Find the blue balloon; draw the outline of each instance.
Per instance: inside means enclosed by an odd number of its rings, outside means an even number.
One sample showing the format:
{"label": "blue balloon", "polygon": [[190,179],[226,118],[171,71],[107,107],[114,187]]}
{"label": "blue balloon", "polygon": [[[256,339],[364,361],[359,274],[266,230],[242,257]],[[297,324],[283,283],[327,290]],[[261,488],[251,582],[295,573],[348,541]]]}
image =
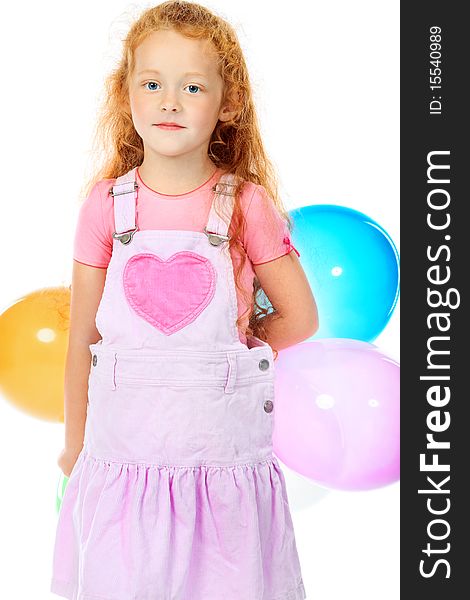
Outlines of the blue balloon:
{"label": "blue balloon", "polygon": [[305,206],[289,211],[293,220],[292,243],[300,253],[300,259],[316,300],[319,314],[319,329],[311,339],[326,338],[348,338],[370,342],[378,336],[387,324],[397,303],[399,291],[399,256],[393,241],[381,226],[365,214],[343,206],[323,204]]}

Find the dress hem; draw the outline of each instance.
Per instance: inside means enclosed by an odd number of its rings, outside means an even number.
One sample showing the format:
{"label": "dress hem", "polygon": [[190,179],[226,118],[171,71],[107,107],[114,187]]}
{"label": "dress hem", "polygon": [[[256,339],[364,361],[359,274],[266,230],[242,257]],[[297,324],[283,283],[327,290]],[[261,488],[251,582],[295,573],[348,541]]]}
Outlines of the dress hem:
{"label": "dress hem", "polygon": [[[76,595],[77,584],[65,581],[55,579],[51,579],[50,592],[70,600],[125,600],[121,598],[100,596],[102,595],[84,594]],[[306,594],[304,585],[302,579],[295,589],[267,599],[262,598],[258,600],[306,600]],[[136,597],[131,600],[138,600]]]}

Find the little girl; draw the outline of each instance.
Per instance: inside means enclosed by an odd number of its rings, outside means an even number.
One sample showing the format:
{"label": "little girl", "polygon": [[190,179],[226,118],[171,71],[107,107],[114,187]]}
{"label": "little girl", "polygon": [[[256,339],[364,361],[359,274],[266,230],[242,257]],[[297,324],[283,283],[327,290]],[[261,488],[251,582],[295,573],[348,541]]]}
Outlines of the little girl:
{"label": "little girl", "polygon": [[[318,329],[316,303],[290,240],[291,225],[279,199],[260,136],[246,66],[236,34],[226,22],[197,3],[170,1],[146,10],[128,32],[120,64],[108,79],[105,107],[96,130],[107,142],[108,159],[91,186],[80,212],[74,246],[70,335],[65,378],[65,447],[57,462],[69,479],[58,517],[50,591],[71,600],[300,600],[306,598],[283,474],[271,448],[274,419],[274,352],[308,338]],[[257,303],[257,292],[263,290],[272,305],[272,312]]]}

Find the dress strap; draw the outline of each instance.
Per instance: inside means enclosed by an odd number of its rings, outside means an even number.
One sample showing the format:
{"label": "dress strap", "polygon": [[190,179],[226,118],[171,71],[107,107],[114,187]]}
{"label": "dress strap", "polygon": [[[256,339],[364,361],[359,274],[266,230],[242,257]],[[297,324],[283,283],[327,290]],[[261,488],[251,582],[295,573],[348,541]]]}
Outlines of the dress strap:
{"label": "dress strap", "polygon": [[137,167],[135,167],[123,175],[118,177],[113,187],[109,190],[109,194],[113,195],[114,206],[115,231],[112,238],[118,239],[124,244],[130,243],[131,239],[137,229],[135,216],[136,212],[138,184],[136,180],[136,173]]}
{"label": "dress strap", "polygon": [[[115,231],[112,237],[119,240],[124,244],[128,244],[137,230],[136,221],[137,191],[139,187],[136,178],[137,166],[118,178],[108,193],[114,196],[114,209]],[[224,173],[213,187],[213,197],[207,223],[204,230],[211,244],[216,246],[229,240],[228,232],[232,216],[234,204],[235,190],[237,183],[235,175],[231,173]]]}
{"label": "dress strap", "polygon": [[204,231],[208,236],[210,243],[214,245],[218,245],[230,239],[228,234],[234,206],[235,190],[237,183],[235,175],[231,173],[224,173],[212,189],[214,193],[206,227]]}

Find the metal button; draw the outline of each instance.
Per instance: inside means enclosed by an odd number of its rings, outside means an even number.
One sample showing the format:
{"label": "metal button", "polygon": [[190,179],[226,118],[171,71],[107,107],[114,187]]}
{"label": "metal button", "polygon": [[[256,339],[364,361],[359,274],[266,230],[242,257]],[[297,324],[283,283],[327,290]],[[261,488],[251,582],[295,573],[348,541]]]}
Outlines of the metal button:
{"label": "metal button", "polygon": [[209,234],[208,237],[209,241],[211,245],[217,246],[223,243],[224,240],[219,237],[215,235]]}
{"label": "metal button", "polygon": [[97,362],[97,355],[95,354],[93,354],[92,362],[93,366],[96,366]]}
{"label": "metal button", "polygon": [[132,239],[134,235],[138,230],[138,226],[133,229],[126,232],[120,233],[114,232],[112,235],[113,238],[118,240],[125,245],[129,244]]}
{"label": "metal button", "polygon": [[263,371],[267,370],[269,367],[269,360],[265,359],[261,359],[259,363],[259,369]]}
{"label": "metal button", "polygon": [[270,413],[272,412],[273,408],[273,402],[270,400],[266,400],[264,404],[264,408],[265,412]]}

